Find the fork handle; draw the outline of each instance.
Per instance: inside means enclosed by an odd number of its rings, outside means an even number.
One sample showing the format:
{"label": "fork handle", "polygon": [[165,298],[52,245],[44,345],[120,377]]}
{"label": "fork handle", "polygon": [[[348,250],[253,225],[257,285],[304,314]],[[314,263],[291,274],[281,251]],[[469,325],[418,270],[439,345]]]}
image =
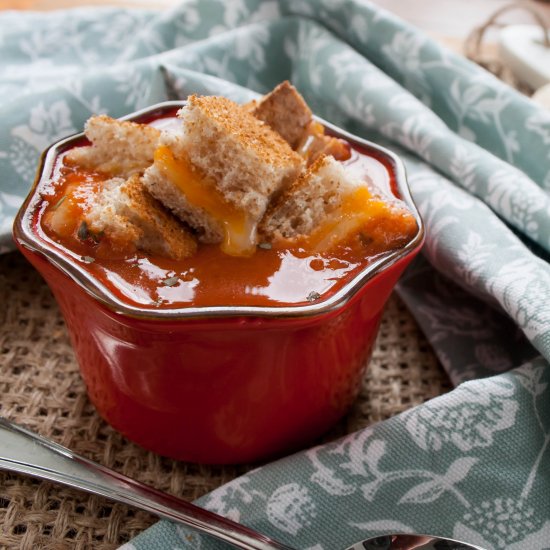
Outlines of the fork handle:
{"label": "fork handle", "polygon": [[244,550],[291,550],[293,549],[258,533],[242,525],[185,501],[152,488],[78,455],[66,448],[0,417],[0,469],[21,473],[56,482],[136,507],[172,521],[180,523],[231,544]]}

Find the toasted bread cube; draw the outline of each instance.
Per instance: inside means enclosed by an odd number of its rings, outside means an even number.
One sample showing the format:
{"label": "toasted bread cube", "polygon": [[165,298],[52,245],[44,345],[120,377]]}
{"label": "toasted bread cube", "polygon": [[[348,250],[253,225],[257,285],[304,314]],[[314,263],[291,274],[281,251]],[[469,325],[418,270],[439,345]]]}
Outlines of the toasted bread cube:
{"label": "toasted bread cube", "polygon": [[409,241],[417,230],[416,220],[403,202],[392,196],[385,196],[369,182],[349,174],[343,165],[330,156],[321,156],[270,206],[259,227],[259,233],[264,241],[284,241],[300,239],[314,252],[323,252],[342,242],[357,238],[367,253],[377,253],[396,248]]}
{"label": "toasted bread cube", "polygon": [[312,113],[308,106],[295,87],[291,85],[288,81],[284,81],[268,94],[258,101],[251,102],[250,108],[253,115],[267,124],[295,149],[301,138],[306,128],[312,119]]}
{"label": "toasted bread cube", "polygon": [[136,248],[148,253],[177,260],[183,259],[193,255],[197,247],[196,241],[192,234],[157,201],[145,190],[138,175],[133,175],[127,180],[120,178],[113,178],[104,183],[104,188],[84,217],[90,231],[94,234],[104,234],[115,246],[128,249]]}
{"label": "toasted bread cube", "polygon": [[69,151],[66,158],[71,162],[79,165],[85,168],[105,173],[111,176],[117,176],[127,178],[135,173],[141,173],[153,163],[153,155],[158,143],[161,131],[148,125],[114,119],[104,115],[90,117],[85,126],[85,135],[92,142],[92,146],[78,147]]}
{"label": "toasted bread cube", "polygon": [[302,235],[308,235],[316,228],[327,215],[338,207],[341,201],[342,187],[347,185],[346,175],[343,167],[331,157],[323,156],[299,176],[270,206],[259,227],[259,231],[264,239],[270,240],[274,237],[291,238]]}

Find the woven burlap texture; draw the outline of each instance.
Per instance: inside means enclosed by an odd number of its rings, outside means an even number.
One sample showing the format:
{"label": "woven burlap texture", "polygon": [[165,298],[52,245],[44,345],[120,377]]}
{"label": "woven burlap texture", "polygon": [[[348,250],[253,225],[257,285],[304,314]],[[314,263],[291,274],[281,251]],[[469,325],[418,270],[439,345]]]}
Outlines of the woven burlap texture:
{"label": "woven burlap texture", "polygon": [[[188,464],[160,457],[133,444],[111,429],[98,415],[88,399],[68,338],[63,320],[48,287],[18,252],[0,256],[0,357],[1,411],[2,415],[87,457],[131,477],[191,501],[248,470],[247,466],[216,467]],[[0,472],[0,548],[47,549],[114,549],[156,521],[150,514],[88,494],[22,476]],[[329,440],[389,417],[444,392],[451,387],[413,319],[398,298],[393,296],[386,309],[371,363],[364,380],[360,396],[352,410],[323,440]]]}

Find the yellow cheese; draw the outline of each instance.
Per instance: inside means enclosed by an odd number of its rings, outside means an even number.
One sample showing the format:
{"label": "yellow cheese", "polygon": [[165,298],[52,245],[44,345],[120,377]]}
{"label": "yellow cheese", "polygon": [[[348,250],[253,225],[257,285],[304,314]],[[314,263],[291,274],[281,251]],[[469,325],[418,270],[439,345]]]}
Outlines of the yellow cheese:
{"label": "yellow cheese", "polygon": [[237,208],[226,200],[224,196],[216,189],[214,182],[206,178],[185,158],[176,158],[168,147],[162,146],[155,151],[154,160],[161,173],[183,193],[186,199],[191,205],[202,209],[211,217],[222,225],[224,232],[224,239],[220,249],[227,254],[234,256],[251,256],[255,251],[256,225],[244,211]]}
{"label": "yellow cheese", "polygon": [[387,213],[389,207],[381,199],[373,198],[367,187],[358,187],[344,197],[341,205],[323,221],[321,225],[310,234],[307,239],[308,246],[313,252],[318,253],[328,250],[344,240],[350,235],[359,231],[366,222]]}

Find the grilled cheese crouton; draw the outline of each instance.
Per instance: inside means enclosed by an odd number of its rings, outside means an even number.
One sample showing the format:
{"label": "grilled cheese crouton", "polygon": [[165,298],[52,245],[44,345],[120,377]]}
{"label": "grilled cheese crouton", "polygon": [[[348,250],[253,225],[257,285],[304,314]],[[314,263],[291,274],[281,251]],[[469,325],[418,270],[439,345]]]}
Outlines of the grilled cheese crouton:
{"label": "grilled cheese crouton", "polygon": [[258,101],[254,100],[247,104],[247,108],[251,111],[253,115],[266,123],[283,137],[296,152],[302,156],[309,166],[318,158],[322,155],[330,155],[339,160],[347,160],[350,156],[350,149],[348,144],[339,139],[325,134],[324,126],[314,119],[311,111],[301,95],[289,82],[285,81],[280,84],[271,92]]}
{"label": "grilled cheese crouton", "polygon": [[142,172],[153,163],[153,155],[158,143],[161,131],[149,125],[117,120],[104,115],[90,117],[85,126],[85,135],[92,142],[91,146],[71,149],[67,154],[66,159],[85,168],[91,169],[111,175],[127,178],[133,174]]}
{"label": "grilled cheese crouton", "polygon": [[253,115],[267,124],[294,148],[301,139],[306,128],[312,119],[312,113],[302,96],[298,92],[288,81],[284,81],[268,94],[258,101],[253,101],[248,105]]}
{"label": "grilled cheese crouton", "polygon": [[91,234],[104,235],[117,248],[127,250],[136,249],[160,256],[181,260],[194,254],[197,247],[196,241],[190,232],[144,189],[138,175],[134,175],[127,180],[120,178],[113,178],[107,181],[91,207],[83,217]]}
{"label": "grilled cheese crouton", "polygon": [[417,226],[415,218],[401,201],[395,198],[386,197],[365,182],[350,175],[342,164],[330,157],[323,155],[273,202],[259,226],[259,232],[263,239],[269,241],[299,241],[315,252],[327,251],[353,236],[360,240],[365,249],[371,252],[396,248],[409,241],[416,232]]}
{"label": "grilled cheese crouton", "polygon": [[232,255],[249,255],[254,252],[256,243],[256,228],[265,211],[272,196],[297,177],[305,163],[276,132],[250,114],[248,110],[226,98],[214,96],[190,96],[187,103],[178,114],[183,123],[181,134],[165,134],[155,154],[154,164],[145,172],[143,181],[149,192],[180,218],[199,231],[201,242],[221,242],[223,251]]}

